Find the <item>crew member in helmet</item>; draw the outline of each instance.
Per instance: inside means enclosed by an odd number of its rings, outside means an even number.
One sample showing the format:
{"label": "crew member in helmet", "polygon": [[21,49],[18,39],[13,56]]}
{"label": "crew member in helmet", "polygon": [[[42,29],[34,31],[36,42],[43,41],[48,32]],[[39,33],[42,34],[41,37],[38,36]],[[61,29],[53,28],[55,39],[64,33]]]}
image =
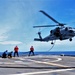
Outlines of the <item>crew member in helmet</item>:
{"label": "crew member in helmet", "polygon": [[13,51],[12,51],[8,53],[8,58],[12,58],[12,55]]}
{"label": "crew member in helmet", "polygon": [[8,50],[7,50],[3,52],[2,57],[3,58],[7,58],[7,54]]}
{"label": "crew member in helmet", "polygon": [[59,37],[61,33],[60,32],[60,28],[58,26],[56,29],[55,36],[58,37]]}

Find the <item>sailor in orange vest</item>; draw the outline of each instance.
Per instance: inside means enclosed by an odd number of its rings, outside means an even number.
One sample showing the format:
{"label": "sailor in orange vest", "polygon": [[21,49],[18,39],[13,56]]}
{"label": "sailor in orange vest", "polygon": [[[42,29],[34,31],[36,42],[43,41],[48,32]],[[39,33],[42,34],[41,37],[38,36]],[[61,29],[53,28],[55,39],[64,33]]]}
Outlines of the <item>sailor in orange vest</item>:
{"label": "sailor in orange vest", "polygon": [[34,56],[34,47],[32,45],[30,48],[29,55],[30,56],[31,52]]}
{"label": "sailor in orange vest", "polygon": [[19,58],[18,49],[19,51],[19,49],[17,45],[14,49],[14,58],[16,53]]}

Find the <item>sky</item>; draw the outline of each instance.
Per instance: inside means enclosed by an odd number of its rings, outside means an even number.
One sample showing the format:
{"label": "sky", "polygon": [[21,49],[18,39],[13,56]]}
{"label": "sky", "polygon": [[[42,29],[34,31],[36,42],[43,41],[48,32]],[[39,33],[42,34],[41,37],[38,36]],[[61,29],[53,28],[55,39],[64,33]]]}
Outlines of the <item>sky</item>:
{"label": "sky", "polygon": [[[52,46],[50,43],[51,43],[51,41],[47,42],[40,42],[34,41],[34,38],[38,38],[37,31],[38,33],[39,29],[34,29],[33,26],[40,25],[56,24],[47,17],[40,12],[38,11],[42,10],[49,14],[50,15],[58,21],[62,23],[66,23],[68,27],[69,26],[75,28],[75,0],[0,0],[0,52],[2,52],[6,50],[11,51],[13,51],[15,46],[17,45],[19,47],[19,51],[21,52],[25,52],[29,51],[30,46],[34,46],[35,51],[47,51],[45,52],[49,51]],[[68,41],[70,40],[65,40],[63,41],[57,40],[52,50],[51,48],[51,51],[75,51],[75,39],[74,37],[72,42]],[[48,35],[49,35],[50,30],[55,28],[51,27],[53,28],[44,28],[40,29],[43,38]]]}

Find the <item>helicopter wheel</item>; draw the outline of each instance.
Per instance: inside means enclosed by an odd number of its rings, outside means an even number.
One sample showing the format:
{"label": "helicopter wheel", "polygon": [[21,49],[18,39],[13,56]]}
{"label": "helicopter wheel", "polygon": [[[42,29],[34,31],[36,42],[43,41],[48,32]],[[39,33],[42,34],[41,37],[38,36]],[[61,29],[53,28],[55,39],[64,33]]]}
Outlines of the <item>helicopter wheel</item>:
{"label": "helicopter wheel", "polygon": [[51,44],[54,44],[52,41]]}
{"label": "helicopter wheel", "polygon": [[42,32],[38,32],[39,36],[41,33]]}
{"label": "helicopter wheel", "polygon": [[62,37],[61,35],[59,39],[62,41]]}
{"label": "helicopter wheel", "polygon": [[71,41],[72,41],[72,38],[68,39]]}

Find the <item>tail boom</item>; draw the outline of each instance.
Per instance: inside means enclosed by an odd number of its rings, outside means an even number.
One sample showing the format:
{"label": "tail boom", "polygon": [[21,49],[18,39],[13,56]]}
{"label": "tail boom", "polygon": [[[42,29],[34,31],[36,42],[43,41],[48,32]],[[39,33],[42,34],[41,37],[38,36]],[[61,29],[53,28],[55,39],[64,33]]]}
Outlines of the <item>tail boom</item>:
{"label": "tail boom", "polygon": [[46,41],[43,39],[35,38],[34,41]]}

